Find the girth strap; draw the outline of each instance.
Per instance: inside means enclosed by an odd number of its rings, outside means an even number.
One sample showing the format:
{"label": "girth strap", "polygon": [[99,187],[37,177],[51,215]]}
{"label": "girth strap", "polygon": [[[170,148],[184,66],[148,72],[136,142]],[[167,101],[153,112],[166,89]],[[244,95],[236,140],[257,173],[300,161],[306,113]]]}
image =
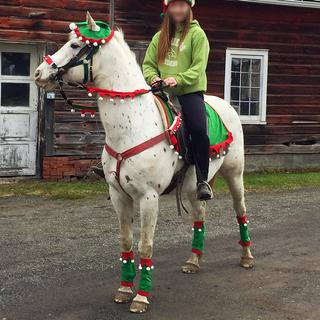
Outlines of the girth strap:
{"label": "girth strap", "polygon": [[125,192],[120,182],[120,173],[122,161],[129,158],[134,156],[154,146],[167,138],[167,133],[166,131],[140,144],[125,151],[121,153],[119,153],[114,150],[107,144],[105,144],[105,149],[108,154],[117,160],[116,169],[116,178],[120,186],[124,192]]}

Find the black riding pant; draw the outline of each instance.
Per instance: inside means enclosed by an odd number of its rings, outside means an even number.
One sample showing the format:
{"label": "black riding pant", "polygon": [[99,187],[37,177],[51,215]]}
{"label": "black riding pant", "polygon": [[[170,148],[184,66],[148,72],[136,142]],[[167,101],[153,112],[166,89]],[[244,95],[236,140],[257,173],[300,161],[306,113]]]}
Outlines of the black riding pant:
{"label": "black riding pant", "polygon": [[185,121],[186,128],[191,139],[191,151],[196,167],[197,181],[199,182],[208,180],[209,158],[209,138],[207,132],[207,119],[204,100],[204,96],[202,92],[198,92],[194,93],[177,96],[182,107],[182,111],[183,117]]}

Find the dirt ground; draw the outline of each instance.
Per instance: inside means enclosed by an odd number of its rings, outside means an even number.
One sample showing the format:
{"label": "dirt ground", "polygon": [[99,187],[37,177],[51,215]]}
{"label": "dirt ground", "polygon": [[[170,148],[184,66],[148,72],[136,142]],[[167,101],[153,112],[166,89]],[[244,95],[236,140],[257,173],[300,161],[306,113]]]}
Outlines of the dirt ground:
{"label": "dirt ground", "polygon": [[[119,282],[119,255],[117,219],[109,201],[101,196],[89,200],[75,201],[50,200],[36,197],[14,197],[0,200],[0,320],[119,320],[132,319],[177,320],[320,320],[320,191],[312,189],[287,192],[249,193],[246,198],[250,216],[256,266],[252,271],[239,268],[240,249],[237,244],[238,232],[229,194],[221,195],[211,202],[208,214],[206,251],[200,275],[185,275],[180,272],[180,266],[189,254],[192,234],[190,216],[177,217],[174,197],[162,198],[156,237],[154,258],[155,266],[152,305],[147,315],[133,315],[128,312],[128,305],[117,305],[113,303],[113,296]],[[139,222],[137,215],[135,232],[137,240]]]}

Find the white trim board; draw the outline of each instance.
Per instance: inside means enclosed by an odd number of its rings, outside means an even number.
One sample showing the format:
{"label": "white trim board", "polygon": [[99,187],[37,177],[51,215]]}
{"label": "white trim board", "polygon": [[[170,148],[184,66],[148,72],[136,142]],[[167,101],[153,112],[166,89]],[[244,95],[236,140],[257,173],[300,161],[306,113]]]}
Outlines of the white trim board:
{"label": "white trim board", "polygon": [[320,0],[309,1],[305,0],[231,0],[233,1],[237,1],[254,3],[263,4],[276,5],[289,6],[300,7],[311,8],[315,8],[320,9]]}

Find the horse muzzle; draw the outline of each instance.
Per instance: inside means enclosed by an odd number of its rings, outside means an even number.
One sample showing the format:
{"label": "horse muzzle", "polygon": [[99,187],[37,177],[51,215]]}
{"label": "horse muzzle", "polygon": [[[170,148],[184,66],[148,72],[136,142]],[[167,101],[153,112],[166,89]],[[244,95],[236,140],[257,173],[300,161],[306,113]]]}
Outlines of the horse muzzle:
{"label": "horse muzzle", "polygon": [[43,71],[40,67],[35,71],[34,76],[34,80],[37,86],[45,90],[45,91],[49,91],[54,89],[57,88],[58,84],[57,79],[57,72],[47,73],[49,72]]}

